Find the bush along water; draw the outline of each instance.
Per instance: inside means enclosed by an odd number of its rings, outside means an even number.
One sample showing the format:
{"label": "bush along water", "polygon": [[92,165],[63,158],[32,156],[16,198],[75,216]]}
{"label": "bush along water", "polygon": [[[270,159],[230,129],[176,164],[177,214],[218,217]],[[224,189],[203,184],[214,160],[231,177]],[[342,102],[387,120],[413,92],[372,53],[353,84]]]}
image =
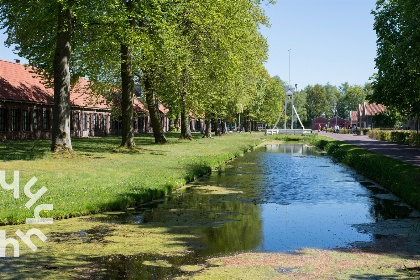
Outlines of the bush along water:
{"label": "bush along water", "polygon": [[407,145],[420,147],[420,133],[418,133],[414,131],[403,131],[381,130],[376,130],[376,129],[369,132],[369,137],[373,139],[384,141],[393,142],[400,144],[404,144]]}
{"label": "bush along water", "polygon": [[370,152],[365,149],[339,141],[331,140],[325,137],[316,136],[312,138],[310,142],[314,145],[327,152],[335,159],[353,168],[366,177],[371,179],[393,192],[415,208],[420,210],[420,167],[398,161],[394,159],[385,156]]}

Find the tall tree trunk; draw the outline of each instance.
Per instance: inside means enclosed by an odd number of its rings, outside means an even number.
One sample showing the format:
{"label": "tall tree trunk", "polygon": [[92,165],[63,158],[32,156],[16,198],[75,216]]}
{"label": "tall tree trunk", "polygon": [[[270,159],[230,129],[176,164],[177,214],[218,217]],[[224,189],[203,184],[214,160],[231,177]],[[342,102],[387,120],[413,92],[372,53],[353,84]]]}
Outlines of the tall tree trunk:
{"label": "tall tree trunk", "polygon": [[180,127],[180,125],[179,116],[177,116],[174,121],[174,126],[176,131],[179,131]]}
{"label": "tall tree trunk", "polygon": [[183,69],[183,85],[180,98],[181,128],[181,132],[180,139],[186,139],[193,140],[190,128],[189,111],[189,109],[187,103],[187,92],[185,86],[186,88],[187,83],[186,79],[187,79],[186,73],[187,69]]}
{"label": "tall tree trunk", "polygon": [[173,119],[169,119],[169,127],[168,131],[171,132],[173,131],[175,126],[174,127],[174,123]]}
{"label": "tall tree trunk", "polygon": [[145,88],[146,100],[153,129],[154,136],[155,140],[155,143],[167,143],[167,140],[165,136],[162,123],[160,118],[159,105],[156,98],[156,93],[154,89],[153,88],[152,83],[150,78],[146,76],[146,78],[144,82]]}
{"label": "tall tree trunk", "polygon": [[216,117],[214,117],[213,120],[214,128],[215,136],[221,136],[221,131],[219,125],[219,119]]}
{"label": "tall tree trunk", "polygon": [[221,124],[222,128],[222,132],[221,130],[222,134],[227,134],[227,126],[225,118],[224,120],[223,118]]}
{"label": "tall tree trunk", "polygon": [[249,112],[246,112],[246,114],[244,122],[245,128],[245,132],[251,132],[250,121]]}
{"label": "tall tree trunk", "polygon": [[186,92],[183,91],[181,94],[181,101],[180,99],[181,105],[181,132],[180,139],[187,139],[192,140],[192,136],[190,128],[190,124],[189,115],[186,98]]}
{"label": "tall tree trunk", "polygon": [[[121,102],[122,122],[122,138],[121,147],[133,148],[135,146],[134,137],[133,117],[134,91],[134,77],[132,69],[131,52],[131,46],[122,42],[121,47],[121,70],[122,92]],[[128,11],[130,12],[134,9],[132,0],[129,0],[126,4]],[[135,23],[133,19],[130,20],[130,25],[134,26]]]}
{"label": "tall tree trunk", "polygon": [[205,132],[203,138],[210,138],[212,137],[211,132],[211,115],[209,112],[207,115],[206,113],[205,124]]}
{"label": "tall tree trunk", "polygon": [[122,92],[121,102],[122,122],[122,139],[121,146],[124,147],[133,148],[135,145],[134,139],[133,118],[134,88],[134,77],[132,72],[131,55],[131,47],[125,44],[121,44],[121,61],[122,59],[121,68]]}
{"label": "tall tree trunk", "polygon": [[70,6],[64,9],[62,4],[59,3],[58,12],[57,39],[53,64],[54,76],[54,99],[53,116],[52,139],[52,143],[51,150],[54,151],[65,149],[72,152],[71,136],[70,131],[70,114],[71,110],[70,95],[70,78],[69,61],[71,53],[71,40],[72,12]]}

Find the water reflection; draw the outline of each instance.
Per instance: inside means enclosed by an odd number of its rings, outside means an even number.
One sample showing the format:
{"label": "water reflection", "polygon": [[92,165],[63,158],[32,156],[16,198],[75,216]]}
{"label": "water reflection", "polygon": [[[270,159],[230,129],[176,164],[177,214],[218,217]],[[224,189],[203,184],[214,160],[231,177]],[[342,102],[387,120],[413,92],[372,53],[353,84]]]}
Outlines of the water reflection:
{"label": "water reflection", "polygon": [[198,263],[209,256],[247,251],[282,252],[308,247],[313,247],[327,249],[350,246],[358,242],[367,242],[381,237],[363,230],[357,230],[356,225],[373,223],[388,219],[399,219],[408,217],[413,211],[410,207],[393,199],[387,190],[361,177],[349,168],[335,163],[314,148],[299,144],[284,144],[280,145],[268,145],[238,158],[229,164],[225,171],[218,172],[191,185],[185,193],[167,198],[164,203],[158,203],[135,215],[123,216],[133,222],[150,226],[156,223],[166,223],[172,232],[192,232],[199,235],[195,241],[188,240],[192,245],[191,252],[188,256],[165,258],[170,266],[148,268],[144,263],[145,259],[156,258],[156,256],[117,257],[105,258],[100,262],[106,265],[110,273],[121,273],[121,266],[129,266],[145,275],[157,275],[158,271],[163,275],[173,275],[181,265]]}

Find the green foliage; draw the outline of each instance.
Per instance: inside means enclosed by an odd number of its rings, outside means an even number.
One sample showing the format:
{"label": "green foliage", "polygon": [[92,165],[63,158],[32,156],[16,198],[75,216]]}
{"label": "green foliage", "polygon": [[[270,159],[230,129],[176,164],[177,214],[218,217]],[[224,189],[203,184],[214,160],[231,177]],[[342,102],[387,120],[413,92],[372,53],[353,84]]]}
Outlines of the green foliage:
{"label": "green foliage", "polygon": [[[358,109],[359,104],[363,104],[365,102],[366,98],[366,92],[362,87],[358,85],[350,86],[346,83],[346,84],[343,88],[344,94],[341,95],[338,101],[337,108],[338,115],[343,118],[349,118],[349,115],[350,111],[357,111]],[[344,90],[345,87],[345,92]]]}
{"label": "green foliage", "polygon": [[340,94],[337,88],[328,83],[324,86],[326,93],[326,97],[324,111],[325,109],[325,117],[327,118],[331,118],[335,116],[336,114],[336,104],[337,104],[340,97]]}
{"label": "green foliage", "polygon": [[318,84],[314,86],[306,86],[305,90],[307,94],[307,102],[306,106],[309,119],[313,119],[320,116],[324,116],[325,114],[326,92],[325,88]]}
{"label": "green foliage", "polygon": [[278,76],[273,77],[269,77],[267,74],[263,91],[263,100],[256,117],[259,121],[270,124],[274,124],[276,121],[284,105],[285,92],[284,91],[284,84]]}
{"label": "green foliage", "polygon": [[[167,134],[171,143],[167,145],[153,145],[154,139],[152,135],[144,135],[136,137],[136,141],[143,149],[117,149],[121,141],[119,137],[91,138],[76,138],[73,142],[73,146],[76,156],[72,158],[61,158],[53,159],[50,154],[48,141],[0,142],[0,170],[5,170],[7,178],[11,178],[14,170],[19,170],[21,186],[35,176],[38,180],[34,187],[45,186],[48,190],[46,194],[40,198],[39,203],[53,204],[55,210],[40,214],[44,217],[69,217],[109,210],[125,209],[130,206],[140,204],[159,197],[232,159],[262,142],[265,137],[263,134],[230,134],[225,137],[209,140],[201,139],[201,134],[193,134],[195,141],[178,141],[179,133]],[[24,207],[26,198],[21,187],[22,194],[19,199],[13,199],[13,192],[3,191],[0,203],[0,224],[21,223],[33,214]]]}
{"label": "green foliage", "polygon": [[[294,93],[294,105],[299,116],[302,122],[305,127],[306,128],[310,127],[312,121],[308,118],[308,114],[306,106],[307,100],[307,95],[306,91],[302,90]],[[299,127],[299,126],[300,125],[296,126]]]}
{"label": "green foliage", "polygon": [[384,141],[393,142],[400,144],[401,144],[420,147],[420,133],[418,133],[414,131],[407,131],[385,130],[381,130],[375,129],[369,132],[369,137],[373,139]]}
{"label": "green foliage", "polygon": [[372,120],[372,122],[374,127],[387,128],[392,128],[396,127],[399,122],[400,122],[401,118],[398,113],[393,112],[393,111],[389,109],[384,112],[376,113]]}
{"label": "green foliage", "polygon": [[347,144],[324,137],[317,137],[312,139],[311,143],[326,151],[339,161],[352,167],[365,176],[375,181],[395,193],[417,209],[420,209],[420,167],[404,163],[388,157],[375,153],[370,152],[362,148],[357,147],[353,145]]}
{"label": "green foliage", "polygon": [[420,47],[418,43],[420,36],[419,19],[420,2],[416,0],[382,0],[377,2],[376,10],[371,13],[375,16],[375,22],[374,26],[377,36],[377,56],[375,60],[378,72],[374,77],[373,83],[374,89],[373,95],[369,96],[370,101],[380,103],[394,108],[404,115],[409,115],[418,117],[420,114],[420,96],[419,92],[420,84],[420,65],[419,61]]}

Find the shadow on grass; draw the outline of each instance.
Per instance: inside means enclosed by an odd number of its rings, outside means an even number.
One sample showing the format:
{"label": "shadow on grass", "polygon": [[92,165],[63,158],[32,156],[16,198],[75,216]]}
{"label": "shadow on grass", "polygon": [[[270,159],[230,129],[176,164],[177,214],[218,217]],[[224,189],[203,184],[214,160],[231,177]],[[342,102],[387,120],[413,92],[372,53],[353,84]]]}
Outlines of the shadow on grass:
{"label": "shadow on grass", "polygon": [[33,160],[42,158],[50,154],[51,144],[51,140],[36,140],[34,141],[4,141],[0,142],[0,161],[26,160]]}
{"label": "shadow on grass", "polygon": [[[3,161],[26,160],[36,160],[51,155],[51,140],[26,140],[24,141],[4,141],[0,142],[0,160]],[[92,137],[80,138],[72,137],[72,145],[76,154],[88,155],[92,155],[100,153],[112,152],[114,149],[118,149],[121,143],[121,136],[108,136],[104,137]],[[141,134],[135,136],[135,142],[137,147],[141,149],[142,147],[147,146],[156,145],[154,142],[153,134]],[[182,141],[178,141],[180,133],[175,132],[165,134],[171,144],[183,143]],[[193,139],[201,139],[201,133],[193,133]]]}

